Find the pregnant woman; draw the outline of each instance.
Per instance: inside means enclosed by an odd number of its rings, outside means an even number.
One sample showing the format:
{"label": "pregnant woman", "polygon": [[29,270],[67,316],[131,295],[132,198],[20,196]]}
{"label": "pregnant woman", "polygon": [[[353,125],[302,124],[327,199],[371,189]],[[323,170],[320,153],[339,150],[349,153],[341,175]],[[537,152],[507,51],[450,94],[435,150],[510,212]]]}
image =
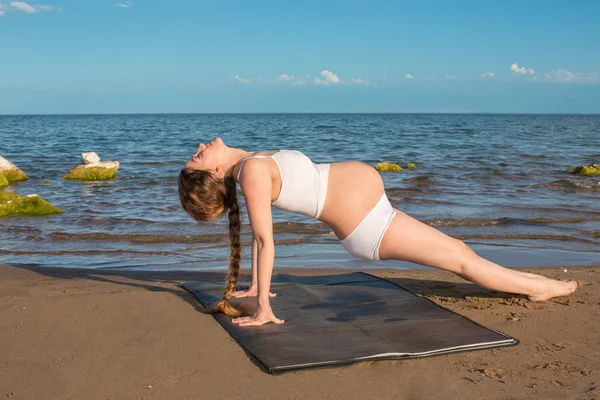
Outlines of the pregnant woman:
{"label": "pregnant woman", "polygon": [[[315,165],[305,154],[295,150],[251,153],[239,148],[229,147],[219,138],[207,144],[200,144],[196,152],[186,163],[179,176],[179,194],[183,208],[196,220],[205,222],[212,221],[228,210],[231,247],[231,258],[224,297],[214,310],[236,317],[231,322],[244,326],[256,326],[271,322],[284,323],[274,315],[270,305],[270,286],[275,254],[272,223],[271,206],[315,218],[329,226],[349,253],[364,260],[403,260],[450,271],[484,288],[504,292],[527,295],[531,301],[542,301],[558,296],[568,296],[577,289],[577,282],[566,282],[502,267],[479,256],[464,243],[420,222],[392,207],[384,192],[384,185],[379,173],[369,165],[354,161]],[[246,204],[252,231],[252,286],[246,291],[235,291],[240,263],[240,214],[236,182],[240,185]],[[232,296],[239,297],[257,296],[257,309],[253,316],[242,316],[226,299]]]}

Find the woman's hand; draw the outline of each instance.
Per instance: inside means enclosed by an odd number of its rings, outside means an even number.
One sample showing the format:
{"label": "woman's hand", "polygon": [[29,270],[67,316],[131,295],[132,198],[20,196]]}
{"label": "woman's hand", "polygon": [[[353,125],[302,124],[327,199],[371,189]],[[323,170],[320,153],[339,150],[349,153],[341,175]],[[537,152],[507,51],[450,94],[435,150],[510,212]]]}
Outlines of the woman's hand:
{"label": "woman's hand", "polygon": [[[258,288],[255,284],[248,289],[249,290],[245,290],[235,291],[232,295],[232,297],[238,298],[249,297],[256,297],[258,293]],[[269,297],[273,297],[278,296],[274,293],[269,292]]]}
{"label": "woman's hand", "polygon": [[277,324],[281,324],[286,321],[276,318],[271,310],[267,311],[262,311],[260,310],[252,316],[236,318],[232,319],[232,323],[236,324],[239,326],[258,326],[266,324],[271,322]]}

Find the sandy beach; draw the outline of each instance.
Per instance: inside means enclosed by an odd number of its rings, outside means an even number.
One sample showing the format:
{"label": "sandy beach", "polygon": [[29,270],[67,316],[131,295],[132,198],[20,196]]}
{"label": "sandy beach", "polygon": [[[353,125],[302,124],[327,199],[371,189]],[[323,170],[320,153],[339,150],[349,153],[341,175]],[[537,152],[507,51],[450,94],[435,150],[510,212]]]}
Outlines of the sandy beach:
{"label": "sandy beach", "polygon": [[[46,268],[30,268],[1,265],[0,272],[0,396],[13,399],[370,399],[456,399],[475,398],[498,399],[592,399],[600,397],[600,294],[595,289],[600,282],[600,267],[526,269],[546,276],[577,280],[582,288],[569,298],[560,298],[543,303],[532,303],[522,298],[486,291],[444,272],[431,270],[421,271],[377,270],[373,274],[389,278],[408,289],[487,326],[516,337],[522,343],[514,347],[446,355],[415,360],[363,362],[347,366],[294,372],[276,376],[270,375],[235,342],[199,304],[192,295],[177,285],[183,280],[221,279],[222,273],[188,272],[139,272]],[[336,273],[342,270],[311,269],[290,271],[299,274]]]}

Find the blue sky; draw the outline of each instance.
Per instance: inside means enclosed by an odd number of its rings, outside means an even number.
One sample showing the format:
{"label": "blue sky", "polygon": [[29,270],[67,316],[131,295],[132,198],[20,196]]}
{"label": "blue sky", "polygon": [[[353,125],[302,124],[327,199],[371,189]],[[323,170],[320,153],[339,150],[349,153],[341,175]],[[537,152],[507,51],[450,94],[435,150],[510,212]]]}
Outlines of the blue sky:
{"label": "blue sky", "polygon": [[205,0],[39,0],[24,2],[0,0],[0,114],[207,112],[504,112],[527,113],[600,113],[600,22],[600,1],[463,1],[305,0],[301,1]]}

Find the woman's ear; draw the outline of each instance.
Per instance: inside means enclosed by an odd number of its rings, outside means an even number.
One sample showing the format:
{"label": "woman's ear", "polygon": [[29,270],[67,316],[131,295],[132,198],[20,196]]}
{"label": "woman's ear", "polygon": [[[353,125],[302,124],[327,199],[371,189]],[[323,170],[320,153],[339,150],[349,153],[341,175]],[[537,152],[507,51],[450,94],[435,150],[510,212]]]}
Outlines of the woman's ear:
{"label": "woman's ear", "polygon": [[213,176],[220,178],[224,178],[225,174],[226,171],[224,167],[220,165],[217,165],[213,173]]}

